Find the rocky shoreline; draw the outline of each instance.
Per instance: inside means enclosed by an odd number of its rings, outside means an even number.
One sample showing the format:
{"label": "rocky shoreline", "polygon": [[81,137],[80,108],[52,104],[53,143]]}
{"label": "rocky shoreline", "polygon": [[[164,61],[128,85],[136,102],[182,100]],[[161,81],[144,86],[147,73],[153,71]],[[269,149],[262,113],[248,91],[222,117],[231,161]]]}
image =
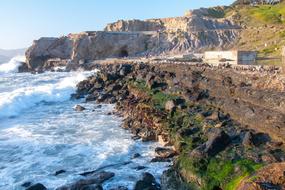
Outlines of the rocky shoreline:
{"label": "rocky shoreline", "polygon": [[[76,98],[85,97],[86,101],[95,101],[99,103],[116,103],[116,114],[120,114],[124,119],[122,127],[131,131],[135,140],[140,138],[144,141],[157,141],[166,146],[173,146],[173,149],[163,148],[155,150],[158,156],[152,160],[153,162],[162,161],[169,161],[174,156],[174,166],[169,170],[164,172],[158,189],[210,189],[263,189],[270,186],[279,189],[284,188],[285,180],[284,173],[276,171],[284,171],[284,165],[285,157],[283,144],[284,140],[284,114],[282,106],[283,98],[282,83],[278,80],[277,76],[267,75],[260,77],[255,74],[236,72],[233,68],[221,69],[182,65],[171,66],[166,64],[156,65],[140,63],[141,64],[99,64],[95,67],[100,70],[97,74],[78,84],[78,91],[71,97]],[[134,189],[154,189],[154,187],[146,186],[139,187]],[[263,97],[257,97],[256,88]],[[272,175],[270,179],[266,174],[269,170]]]}

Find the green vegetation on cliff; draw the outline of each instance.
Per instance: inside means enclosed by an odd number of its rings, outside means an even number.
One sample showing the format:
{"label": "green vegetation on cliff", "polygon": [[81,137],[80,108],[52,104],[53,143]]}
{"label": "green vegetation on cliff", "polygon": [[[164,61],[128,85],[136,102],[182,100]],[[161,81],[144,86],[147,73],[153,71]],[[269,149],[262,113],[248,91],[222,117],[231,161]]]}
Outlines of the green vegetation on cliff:
{"label": "green vegetation on cliff", "polygon": [[[208,15],[217,18],[226,18],[231,18],[238,24],[242,26],[240,37],[237,43],[234,47],[235,48],[243,50],[254,50],[259,52],[259,57],[280,57],[282,46],[285,46],[285,2],[274,5],[259,5],[255,6],[247,5],[238,5],[216,9],[210,8],[209,12],[214,14]],[[276,60],[276,63],[270,61],[270,64],[278,64],[281,62]]]}

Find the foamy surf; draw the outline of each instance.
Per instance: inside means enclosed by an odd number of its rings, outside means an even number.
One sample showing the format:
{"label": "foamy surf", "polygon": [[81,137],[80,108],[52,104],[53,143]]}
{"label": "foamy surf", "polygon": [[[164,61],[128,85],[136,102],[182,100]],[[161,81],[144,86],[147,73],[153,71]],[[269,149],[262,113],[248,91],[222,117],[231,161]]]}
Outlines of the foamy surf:
{"label": "foamy surf", "polygon": [[11,91],[1,92],[0,90],[0,118],[16,116],[26,109],[30,108],[42,102],[60,102],[64,101],[69,100],[70,96],[74,91],[77,83],[85,79],[88,74],[78,73],[69,73],[70,76],[63,78],[57,79],[58,81],[52,77],[56,74],[51,73],[49,79],[46,74],[37,75],[40,79],[42,76],[42,81],[38,85],[32,86],[25,86],[15,89]]}
{"label": "foamy surf", "polygon": [[22,62],[25,62],[25,56],[17,56],[13,58],[7,63],[0,64],[0,73],[11,73],[11,72],[13,73],[18,72],[18,69]]}
{"label": "foamy surf", "polygon": [[[115,176],[110,180],[103,184],[104,189],[109,189],[124,186],[132,189],[135,183],[140,177],[141,173],[146,172],[152,173],[158,180],[163,171],[168,167],[168,163],[151,163],[150,161],[154,156],[154,149],[159,145],[155,143],[146,143],[132,140],[131,135],[120,127],[122,119],[114,115],[106,114],[113,111],[113,105],[103,105],[98,109],[96,104],[88,103],[83,103],[82,100],[70,100],[70,94],[74,92],[77,83],[91,73],[72,73],[46,73],[34,75],[26,73],[10,73],[1,75],[0,80],[0,100],[1,106],[0,113],[2,117],[0,121],[0,190],[25,190],[21,185],[26,182],[37,183],[41,183],[49,189],[55,189],[56,187],[75,182],[83,177],[78,174],[95,170],[99,168],[105,168],[106,171],[114,172]],[[76,112],[72,107],[78,104],[83,106],[87,109],[82,112]],[[134,159],[131,157],[136,153],[141,154],[141,157]],[[57,176],[53,175],[60,170],[65,170],[65,172]],[[136,170],[137,166],[147,166],[142,170]]]}

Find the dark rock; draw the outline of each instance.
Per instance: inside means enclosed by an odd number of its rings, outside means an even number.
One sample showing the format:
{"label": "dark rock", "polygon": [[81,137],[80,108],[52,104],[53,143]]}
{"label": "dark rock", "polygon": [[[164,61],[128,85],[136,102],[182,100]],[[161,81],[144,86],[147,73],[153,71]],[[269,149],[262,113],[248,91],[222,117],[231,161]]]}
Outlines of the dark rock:
{"label": "dark rock", "polygon": [[230,137],[223,131],[219,129],[215,128],[211,130],[208,135],[208,141],[194,149],[190,154],[191,157],[204,158],[202,157],[209,156],[214,156],[225,149],[230,143],[231,141]]}
{"label": "dark rock", "polygon": [[80,190],[86,187],[87,188],[93,188],[92,184],[93,186],[94,184],[97,189],[99,188],[99,187],[95,185],[101,184],[105,181],[106,181],[113,177],[115,174],[111,172],[107,172],[103,171],[101,172],[86,172],[80,175],[89,177],[85,179],[82,179],[72,184],[66,185],[58,188],[55,190]]}
{"label": "dark rock", "polygon": [[128,188],[126,187],[120,186],[115,188],[109,189],[112,190],[128,190]]}
{"label": "dark rock", "polygon": [[165,158],[171,158],[176,155],[176,153],[173,149],[167,148],[157,147],[155,150],[156,154],[160,156],[158,157]]}
{"label": "dark rock", "polygon": [[79,190],[103,190],[103,187],[100,185],[87,185],[83,187]]}
{"label": "dark rock", "polygon": [[31,186],[33,184],[30,182],[26,182],[21,185],[21,186],[26,188]]}
{"label": "dark rock", "polygon": [[32,185],[25,190],[47,190],[47,188],[43,185],[39,183]]}
{"label": "dark rock", "polygon": [[134,159],[142,156],[138,153],[136,153],[131,157]]}
{"label": "dark rock", "polygon": [[87,109],[82,106],[78,105],[77,105],[75,106],[74,106],[73,110],[74,108],[74,110],[79,112],[82,111],[86,110]]}
{"label": "dark rock", "polygon": [[57,176],[57,175],[67,172],[64,170],[59,170],[57,171],[56,171],[54,175]]}
{"label": "dark rock", "polygon": [[99,105],[95,106],[95,109],[98,109],[102,108],[102,105]]}
{"label": "dark rock", "polygon": [[138,166],[133,168],[136,170],[142,170],[146,168],[145,166]]}
{"label": "dark rock", "polygon": [[152,161],[149,162],[171,162],[171,159],[167,158],[160,157],[156,157],[150,160]]}
{"label": "dark rock", "polygon": [[177,135],[179,138],[183,138],[188,137],[198,132],[199,130],[199,128],[197,127],[193,127],[195,128],[184,128],[180,129],[177,131]]}
{"label": "dark rock", "polygon": [[97,95],[91,94],[89,95],[85,98],[86,102],[95,101],[97,99]]}
{"label": "dark rock", "polygon": [[215,155],[226,148],[230,143],[231,140],[230,139],[229,135],[228,135],[223,131],[219,129],[213,129],[208,135],[208,140],[206,143],[205,151],[209,156],[213,156]]}
{"label": "dark rock", "polygon": [[135,190],[160,190],[160,186],[156,181],[153,175],[147,172],[146,172],[144,173],[143,174],[142,179],[136,182],[134,189]]}

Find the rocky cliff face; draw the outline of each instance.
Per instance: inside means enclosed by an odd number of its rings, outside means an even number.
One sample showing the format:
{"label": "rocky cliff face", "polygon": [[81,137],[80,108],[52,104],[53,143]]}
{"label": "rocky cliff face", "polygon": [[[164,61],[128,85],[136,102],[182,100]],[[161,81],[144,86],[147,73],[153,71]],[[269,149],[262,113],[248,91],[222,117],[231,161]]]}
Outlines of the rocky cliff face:
{"label": "rocky cliff face", "polygon": [[189,33],[194,32],[209,30],[224,30],[239,29],[239,27],[229,19],[219,18],[214,18],[207,14],[207,9],[201,9],[188,12],[182,17],[177,17],[157,19],[150,19],[142,21],[140,20],[120,20],[114,23],[108,24],[105,29],[105,31],[123,31],[127,32],[150,31],[156,31],[160,30],[172,32],[180,31],[189,32]]}
{"label": "rocky cliff face", "polygon": [[44,38],[34,41],[34,44],[26,51],[27,63],[29,69],[39,71],[49,69],[55,66],[70,64],[71,65],[76,65],[98,59],[124,57],[129,57],[168,54],[173,54],[197,51],[205,49],[224,48],[232,46],[239,35],[238,26],[234,24],[231,20],[213,18],[205,15],[205,10],[201,11],[194,11],[186,15],[188,16],[160,19],[152,19],[144,21],[137,20],[125,21],[120,21],[108,25],[103,32],[85,32],[78,34],[73,34],[58,38]]}

